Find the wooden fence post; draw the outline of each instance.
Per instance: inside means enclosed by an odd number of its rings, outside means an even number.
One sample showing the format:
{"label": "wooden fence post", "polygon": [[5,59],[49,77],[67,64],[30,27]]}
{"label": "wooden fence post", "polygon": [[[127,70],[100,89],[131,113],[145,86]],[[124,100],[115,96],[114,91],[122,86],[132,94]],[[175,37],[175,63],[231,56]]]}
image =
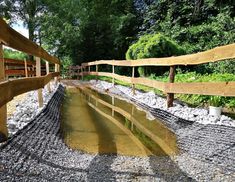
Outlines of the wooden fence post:
{"label": "wooden fence post", "polygon": [[133,80],[135,76],[134,77],[135,73],[135,67],[132,67],[132,92],[134,96],[135,94],[135,83],[134,85]]}
{"label": "wooden fence post", "polygon": [[96,65],[96,83],[98,80],[98,65]]}
{"label": "wooden fence post", "polygon": [[[57,71],[60,73],[60,64],[57,64]],[[60,83],[61,79],[61,78],[59,73],[58,80]]]}
{"label": "wooden fence post", "polygon": [[[36,72],[35,71],[35,65],[32,65],[32,72]],[[33,73],[32,76],[33,77],[35,77],[35,73]]]}
{"label": "wooden fence post", "polygon": [[[56,77],[54,78],[55,84],[56,86],[58,83],[58,77]],[[58,67],[56,63],[55,66],[55,72],[58,72]]]}
{"label": "wooden fence post", "polygon": [[[36,57],[36,77],[40,77],[41,75],[41,61],[39,57]],[[42,89],[38,89],[38,99],[39,107],[43,107],[43,100]]]}
{"label": "wooden fence post", "polygon": [[[167,108],[172,107],[173,107],[174,95],[173,93],[167,93]],[[175,66],[170,66],[169,81],[170,83],[174,83],[175,73]]]}
{"label": "wooden fence post", "polygon": [[[50,72],[49,63],[50,62],[46,61],[46,74],[48,75]],[[51,93],[50,81],[47,85],[48,92]]]}
{"label": "wooden fence post", "polygon": [[[0,107],[0,142],[6,141],[8,137],[7,120],[7,105],[2,105],[4,106]],[[3,52],[3,47],[0,41],[0,82],[5,80],[5,74]],[[1,94],[3,94],[2,92]]]}
{"label": "wooden fence post", "polygon": [[24,59],[25,72],[25,77],[28,77],[28,72],[27,61],[28,60]]}
{"label": "wooden fence post", "polygon": [[112,72],[113,76],[112,78],[112,82],[113,88],[115,83],[114,74],[115,74],[114,65],[112,65]]}

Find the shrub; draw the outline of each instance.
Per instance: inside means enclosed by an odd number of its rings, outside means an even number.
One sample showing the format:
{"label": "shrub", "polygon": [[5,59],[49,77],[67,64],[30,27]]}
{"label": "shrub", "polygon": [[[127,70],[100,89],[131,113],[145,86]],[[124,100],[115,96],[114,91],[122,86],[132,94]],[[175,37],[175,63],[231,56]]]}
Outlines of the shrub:
{"label": "shrub", "polygon": [[[171,40],[165,36],[159,33],[158,34],[154,34],[141,36],[137,42],[130,46],[126,54],[126,59],[131,60],[147,58],[154,58],[165,57],[176,56],[184,54],[185,52],[181,47]],[[138,69],[139,71],[140,76],[147,76],[154,72],[158,74],[159,75],[166,71],[165,69],[159,69],[159,67],[146,67]]]}

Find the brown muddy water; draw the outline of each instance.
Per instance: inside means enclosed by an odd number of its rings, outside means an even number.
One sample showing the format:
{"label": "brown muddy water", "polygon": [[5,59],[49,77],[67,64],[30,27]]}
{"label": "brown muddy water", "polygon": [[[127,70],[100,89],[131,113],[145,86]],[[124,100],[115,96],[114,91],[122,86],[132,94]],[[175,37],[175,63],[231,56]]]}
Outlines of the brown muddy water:
{"label": "brown muddy water", "polygon": [[107,94],[100,93],[87,87],[80,86],[78,87],[67,87],[66,92],[66,98],[63,104],[62,111],[62,117],[61,128],[63,135],[64,142],[71,148],[75,150],[81,150],[85,152],[92,153],[114,154],[118,154],[132,156],[143,156],[156,155],[160,156],[169,155],[174,155],[178,152],[176,140],[176,136],[161,123],[157,120],[149,120],[146,116],[146,112],[137,109],[136,106],[118,98]]}

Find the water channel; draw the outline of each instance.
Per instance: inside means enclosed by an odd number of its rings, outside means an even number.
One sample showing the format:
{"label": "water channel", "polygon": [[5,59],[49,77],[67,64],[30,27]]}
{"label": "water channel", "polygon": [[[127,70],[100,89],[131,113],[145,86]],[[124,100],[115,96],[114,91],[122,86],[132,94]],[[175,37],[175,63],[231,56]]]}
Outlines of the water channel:
{"label": "water channel", "polygon": [[62,111],[62,119],[61,128],[63,135],[64,142],[71,148],[75,150],[79,150],[90,153],[118,154],[132,156],[145,156],[156,155],[158,156],[173,155],[178,152],[176,140],[176,136],[159,121],[155,119],[151,120],[147,119],[146,112],[139,110],[135,105],[116,97],[104,93],[100,93],[86,86],[80,86],[67,87],[66,92],[66,98],[63,104]]}

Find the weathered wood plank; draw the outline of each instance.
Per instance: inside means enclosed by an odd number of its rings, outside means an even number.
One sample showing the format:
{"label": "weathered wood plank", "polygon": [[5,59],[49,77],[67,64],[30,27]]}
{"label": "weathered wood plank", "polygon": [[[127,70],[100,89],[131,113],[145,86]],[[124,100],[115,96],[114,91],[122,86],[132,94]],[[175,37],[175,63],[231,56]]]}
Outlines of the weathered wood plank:
{"label": "weathered wood plank", "polygon": [[44,87],[50,80],[59,75],[59,72],[55,73],[51,73],[45,76],[38,77],[22,78],[8,81],[2,82],[0,84],[0,93],[6,93],[4,94],[0,94],[0,107],[2,106],[13,99],[16,96],[30,91],[39,89]]}
{"label": "weathered wood plank", "polygon": [[[22,60],[18,60],[14,59],[4,58],[5,64],[6,65],[12,66],[13,65],[24,65],[24,61]],[[32,65],[30,66],[35,65],[36,65],[36,63],[28,60],[25,61],[27,61],[27,65]]]}
{"label": "weathered wood plank", "polygon": [[[7,122],[7,107],[6,103],[2,105],[0,105],[0,142],[7,140],[8,135]],[[0,41],[0,82],[3,81],[4,81],[5,77],[5,71],[3,55],[3,47]],[[6,93],[6,89],[4,92],[0,92],[1,93],[0,95],[3,95],[3,93]]]}
{"label": "weathered wood plank", "polygon": [[[1,105],[0,108],[0,142],[7,140],[8,135],[7,122],[7,105],[5,104],[6,105]],[[3,55],[3,47],[1,43],[0,44],[0,82],[5,80],[5,71]],[[3,91],[2,93],[4,93]]]}
{"label": "weathered wood plank", "polygon": [[[5,74],[9,76],[14,76],[18,75],[23,76],[25,75],[25,70],[15,70],[7,69],[9,70],[5,70]],[[34,71],[28,71],[28,75],[34,75],[37,73]]]}
{"label": "weathered wood plank", "polygon": [[229,96],[235,96],[235,82],[210,82],[190,83],[166,83],[158,81],[140,77],[134,78],[123,76],[116,74],[105,72],[84,72],[84,75],[90,75],[105,76],[114,78],[128,83],[144,85],[150,87],[155,88],[166,93],[185,94],[193,94],[208,95]]}
{"label": "weathered wood plank", "polygon": [[81,64],[84,66],[87,66],[105,64],[119,66],[127,66],[131,67],[136,66],[164,66],[185,65],[192,65],[205,64],[205,63],[221,61],[228,59],[232,59],[235,58],[235,43],[223,46],[217,47],[213,49],[206,51],[188,55],[179,56],[162,58],[153,58],[134,60],[129,61],[125,60],[103,60],[86,63]]}
{"label": "weathered wood plank", "polygon": [[188,94],[210,95],[227,96],[235,97],[235,82],[200,82],[196,83],[165,83],[165,87],[164,91],[169,93]]}

